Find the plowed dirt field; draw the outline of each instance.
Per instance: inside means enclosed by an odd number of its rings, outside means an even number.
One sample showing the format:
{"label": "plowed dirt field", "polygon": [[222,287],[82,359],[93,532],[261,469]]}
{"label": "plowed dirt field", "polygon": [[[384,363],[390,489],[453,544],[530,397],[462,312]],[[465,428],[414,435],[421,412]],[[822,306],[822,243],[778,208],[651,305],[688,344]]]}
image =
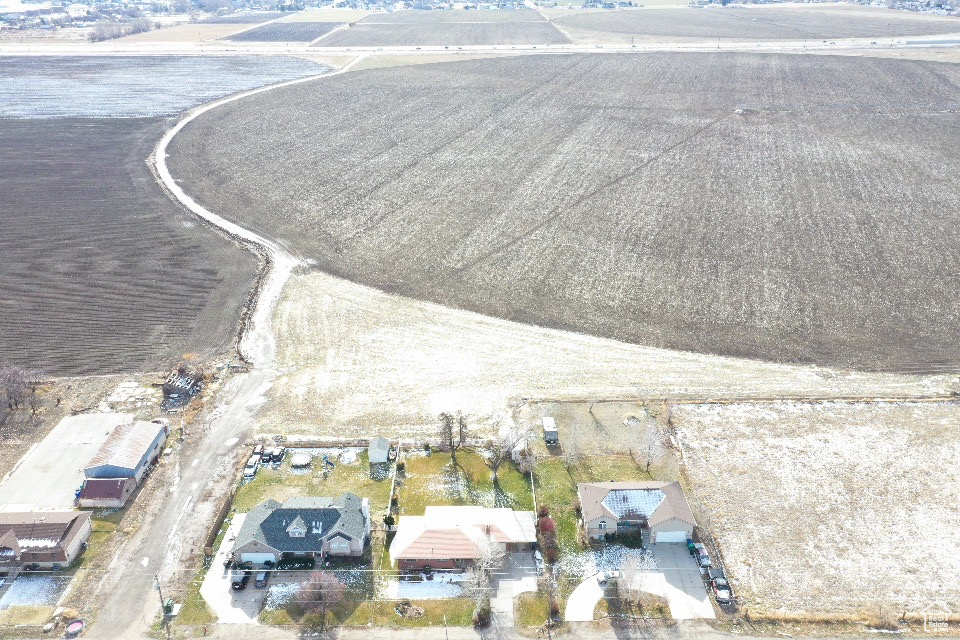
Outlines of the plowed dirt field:
{"label": "plowed dirt field", "polygon": [[537,56],[363,71],[265,93],[206,114],[184,130],[171,147],[173,173],[209,208],[290,243],[332,274],[408,295],[496,316],[667,348],[786,361],[906,371],[938,370],[960,365],[960,339],[952,328],[960,319],[959,155],[960,68],[951,65],[884,59],[724,54],[659,54],[653,55]]}

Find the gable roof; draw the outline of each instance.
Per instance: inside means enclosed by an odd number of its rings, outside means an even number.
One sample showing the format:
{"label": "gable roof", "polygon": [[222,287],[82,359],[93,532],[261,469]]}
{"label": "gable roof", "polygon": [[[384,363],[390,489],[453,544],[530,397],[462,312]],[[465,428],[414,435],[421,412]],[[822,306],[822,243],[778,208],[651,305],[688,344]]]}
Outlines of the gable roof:
{"label": "gable roof", "polygon": [[[366,533],[366,522],[362,507],[362,499],[351,493],[346,493],[338,498],[324,497],[292,498],[281,504],[274,500],[265,501],[248,513],[234,543],[234,550],[256,541],[280,552],[320,552],[324,540],[337,534],[350,539],[362,539]],[[289,531],[298,527],[306,531],[305,537],[291,537]]]}
{"label": "gable roof", "polygon": [[649,527],[675,518],[695,526],[695,520],[679,482],[668,482],[646,481],[635,482],[578,483],[577,487],[584,522],[600,518],[609,518],[615,520],[646,517]]}
{"label": "gable roof", "polygon": [[79,496],[80,499],[106,500],[118,500],[122,499],[128,483],[133,483],[133,478],[106,478],[102,479],[92,478],[86,480]]}
{"label": "gable roof", "polygon": [[158,422],[135,421],[137,422],[119,425],[108,437],[94,458],[86,465],[86,469],[102,466],[113,466],[129,469],[135,469],[147,453],[160,432],[166,430],[166,426]]}
{"label": "gable roof", "polygon": [[[0,539],[4,546],[17,549],[21,552],[48,550],[56,547],[65,552],[85,524],[91,520],[90,512],[72,511],[43,511],[41,512],[12,512],[0,513]],[[9,543],[15,539],[17,547]]]}
{"label": "gable roof", "polygon": [[517,511],[507,508],[488,508],[469,506],[428,506],[423,516],[405,516],[401,517],[396,535],[390,546],[390,554],[393,561],[400,559],[475,559],[480,557],[486,544],[490,541],[501,543],[525,543],[536,541],[535,516],[532,511]]}

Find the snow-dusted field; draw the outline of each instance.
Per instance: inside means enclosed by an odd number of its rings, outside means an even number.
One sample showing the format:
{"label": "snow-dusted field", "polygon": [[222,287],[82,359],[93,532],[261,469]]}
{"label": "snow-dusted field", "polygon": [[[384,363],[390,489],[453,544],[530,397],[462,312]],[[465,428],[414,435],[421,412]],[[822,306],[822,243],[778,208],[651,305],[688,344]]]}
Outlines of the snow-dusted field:
{"label": "snow-dusted field", "polygon": [[770,406],[752,405],[679,407],[673,416],[694,493],[706,513],[697,513],[700,523],[709,525],[717,538],[736,592],[752,610],[830,613],[884,610],[917,614],[932,601],[942,600],[955,610],[960,606],[960,511],[960,430],[960,404],[849,405],[824,403]]}
{"label": "snow-dusted field", "polygon": [[297,58],[264,56],[206,57],[173,56],[139,57],[80,57],[54,58],[13,57],[5,59],[0,68],[0,118],[143,117],[171,115],[221,96],[281,81],[324,72],[325,67]]}

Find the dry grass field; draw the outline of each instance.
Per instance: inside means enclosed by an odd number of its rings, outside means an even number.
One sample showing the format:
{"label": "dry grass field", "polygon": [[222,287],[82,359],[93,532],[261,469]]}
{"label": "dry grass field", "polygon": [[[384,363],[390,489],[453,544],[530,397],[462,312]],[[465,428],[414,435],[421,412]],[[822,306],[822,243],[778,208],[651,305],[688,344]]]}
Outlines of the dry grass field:
{"label": "dry grass field", "polygon": [[328,272],[390,291],[530,324],[563,328],[658,347],[774,360],[905,371],[933,370],[960,365],[960,338],[948,328],[960,321],[960,228],[954,222],[960,206],[957,100],[960,69],[953,65],[868,58],[722,54],[656,54],[503,58],[357,72],[268,92],[206,114],[188,126],[171,147],[173,173],[207,207],[285,240]]}
{"label": "dry grass field", "polygon": [[373,14],[352,25],[325,38],[314,46],[326,47],[405,46],[534,45],[560,44],[568,42],[567,38],[535,10],[523,9],[519,10],[451,11],[403,11]]}
{"label": "dry grass field", "polygon": [[107,42],[112,46],[113,43],[129,43],[133,42],[150,43],[174,43],[201,42],[218,39],[240,31],[245,26],[231,23],[191,23],[177,25],[135,34]]}
{"label": "dry grass field", "polygon": [[[624,417],[644,410],[636,401],[642,398],[811,396],[816,397],[928,394],[944,394],[956,389],[956,376],[927,377],[833,371],[660,350],[500,320],[389,294],[317,272],[294,276],[285,289],[275,315],[279,375],[259,422],[266,432],[351,437],[434,435],[439,412],[463,410],[478,433],[489,433],[494,423],[528,425],[544,414],[556,414],[564,443],[571,443],[578,433],[577,448],[584,454],[624,453],[638,443],[623,429]],[[625,402],[598,405],[588,412],[590,400],[624,398]],[[542,399],[585,401],[567,406],[532,401]]]}
{"label": "dry grass field", "polygon": [[713,39],[753,41],[774,40],[817,40],[843,38],[876,38],[929,35],[960,32],[960,19],[918,14],[910,12],[853,6],[830,6],[826,8],[798,7],[749,7],[733,5],[726,7],[710,7],[705,9],[673,8],[588,12],[556,16],[553,22],[575,42],[588,44],[673,41],[691,39]]}
{"label": "dry grass field", "polygon": [[960,546],[960,470],[955,462],[960,456],[960,440],[956,426],[960,416],[960,406],[955,403],[874,406],[825,404],[787,404],[778,406],[676,407],[672,415],[694,495],[707,512],[699,519],[714,530],[736,592],[752,613],[865,614],[876,617],[879,610],[896,619],[905,612],[915,618],[931,601],[945,601],[954,611],[960,604],[960,557],[949,551]]}
{"label": "dry grass field", "polygon": [[171,121],[165,118],[135,118],[141,114],[171,114],[216,96],[295,75],[322,71],[324,67],[293,59],[252,60],[243,56],[229,59],[81,58],[7,58],[0,71],[0,217],[4,230],[0,246],[0,360],[44,369],[51,374],[95,374],[164,369],[188,351],[208,355],[233,348],[242,306],[246,305],[256,272],[256,259],[247,251],[205,227],[173,203],[157,183],[146,161]]}
{"label": "dry grass field", "polygon": [[287,12],[242,12],[207,18],[197,22],[200,24],[218,24],[241,25],[249,25],[258,24],[287,16]]}
{"label": "dry grass field", "polygon": [[278,21],[250,29],[225,38],[224,39],[239,42],[311,42],[344,24],[335,22],[318,22],[314,21],[300,22],[282,22]]}

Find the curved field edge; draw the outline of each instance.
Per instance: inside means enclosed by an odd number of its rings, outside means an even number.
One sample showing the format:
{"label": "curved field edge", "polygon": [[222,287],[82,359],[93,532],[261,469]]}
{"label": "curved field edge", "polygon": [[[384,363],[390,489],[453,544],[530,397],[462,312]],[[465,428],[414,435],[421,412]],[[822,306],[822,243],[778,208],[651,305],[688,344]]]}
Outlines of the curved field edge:
{"label": "curved field edge", "polygon": [[960,200],[954,174],[958,72],[955,66],[864,58],[734,54],[544,55],[352,72],[328,83],[292,86],[196,119],[171,148],[171,169],[198,199],[226,215],[284,239],[327,272],[389,291],[498,317],[666,348],[777,361],[896,371],[954,370],[960,362],[960,340],[942,329],[960,318],[955,225],[948,224]]}

